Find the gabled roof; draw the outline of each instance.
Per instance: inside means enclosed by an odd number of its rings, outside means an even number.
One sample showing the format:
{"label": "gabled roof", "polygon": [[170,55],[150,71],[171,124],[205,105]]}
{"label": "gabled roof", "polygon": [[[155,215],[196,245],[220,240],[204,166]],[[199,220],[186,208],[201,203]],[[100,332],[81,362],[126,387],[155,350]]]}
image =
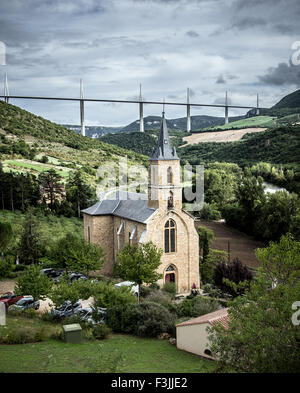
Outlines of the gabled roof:
{"label": "gabled roof", "polygon": [[221,323],[227,330],[229,321],[230,318],[228,314],[228,308],[224,308],[208,314],[203,315],[199,317],[188,320],[178,324],[175,326],[178,327],[192,325],[196,325],[201,324],[208,323],[211,325],[213,325],[217,323]]}
{"label": "gabled roof", "polygon": [[135,193],[124,191],[120,191],[116,192],[108,193],[105,198],[101,200],[92,206],[86,209],[82,210],[83,213],[94,216],[109,215],[117,216],[123,218],[142,223],[146,223],[147,220],[155,213],[156,209],[150,208],[148,206],[148,199],[146,194],[139,193]]}
{"label": "gabled roof", "polygon": [[163,111],[162,115],[162,119],[160,132],[157,145],[149,159],[150,160],[179,160],[179,156],[178,158],[175,147],[171,146],[165,117]]}

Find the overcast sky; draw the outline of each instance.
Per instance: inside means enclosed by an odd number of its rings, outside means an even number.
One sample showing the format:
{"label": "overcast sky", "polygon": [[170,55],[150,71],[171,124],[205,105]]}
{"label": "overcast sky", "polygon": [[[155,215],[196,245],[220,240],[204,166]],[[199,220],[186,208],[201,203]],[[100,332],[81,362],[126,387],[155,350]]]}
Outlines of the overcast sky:
{"label": "overcast sky", "polygon": [[[7,72],[10,94],[70,97],[79,97],[79,79],[83,79],[86,98],[132,99],[138,97],[140,82],[143,87],[144,100],[186,101],[186,87],[191,87],[191,102],[202,103],[222,103],[227,89],[232,104],[255,105],[257,91],[261,98],[261,106],[267,107],[275,104],[282,96],[300,88],[300,65],[291,65],[292,43],[300,40],[300,4],[299,0],[99,0],[1,0],[0,5],[0,41],[4,42],[7,48],[6,65],[0,65],[0,78]],[[86,125],[125,125],[137,119],[138,105],[117,104],[86,104]],[[79,124],[79,105],[72,103],[40,101],[11,101],[54,122]],[[184,107],[166,107],[167,119],[186,116]],[[223,115],[223,109],[192,108],[192,115],[200,114]],[[158,106],[145,106],[145,115],[160,115],[162,108]],[[242,113],[236,110],[229,113],[233,115]]]}

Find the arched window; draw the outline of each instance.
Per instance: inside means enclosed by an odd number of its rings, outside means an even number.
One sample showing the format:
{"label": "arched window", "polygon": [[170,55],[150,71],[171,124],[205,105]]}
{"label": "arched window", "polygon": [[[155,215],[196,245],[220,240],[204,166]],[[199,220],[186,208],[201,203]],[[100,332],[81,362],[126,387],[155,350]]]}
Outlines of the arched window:
{"label": "arched window", "polygon": [[176,252],[176,225],[174,220],[170,219],[166,222],[164,232],[164,243],[165,253],[171,253]]}
{"label": "arched window", "polygon": [[170,166],[167,170],[167,183],[169,184],[173,184],[173,174],[172,169]]}
{"label": "arched window", "polygon": [[171,190],[170,195],[168,198],[168,207],[169,209],[174,207],[173,193]]}

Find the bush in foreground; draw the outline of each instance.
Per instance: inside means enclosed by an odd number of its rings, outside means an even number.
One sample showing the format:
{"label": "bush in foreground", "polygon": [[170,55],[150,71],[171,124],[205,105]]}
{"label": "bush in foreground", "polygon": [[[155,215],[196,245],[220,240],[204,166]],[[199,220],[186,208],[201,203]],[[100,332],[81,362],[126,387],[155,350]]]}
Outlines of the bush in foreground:
{"label": "bush in foreground", "polygon": [[136,305],[118,306],[112,307],[107,310],[106,319],[106,324],[114,330],[112,331],[132,334],[143,337],[155,337],[159,334],[164,332],[173,333],[175,320],[174,316],[162,305],[152,302],[145,302]]}

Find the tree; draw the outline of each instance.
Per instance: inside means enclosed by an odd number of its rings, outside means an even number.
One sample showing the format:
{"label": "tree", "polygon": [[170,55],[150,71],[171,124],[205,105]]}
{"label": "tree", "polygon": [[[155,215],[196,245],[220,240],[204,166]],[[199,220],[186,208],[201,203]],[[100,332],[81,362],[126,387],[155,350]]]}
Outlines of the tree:
{"label": "tree", "polygon": [[3,253],[9,245],[13,235],[12,227],[10,223],[1,223],[0,221],[0,250],[2,251],[2,255]]}
{"label": "tree", "polygon": [[62,178],[59,174],[58,175],[54,169],[50,169],[50,170],[40,173],[38,180],[42,188],[43,194],[46,194],[47,198],[50,202],[50,209],[53,210],[54,203],[57,198],[60,198],[63,193],[62,185],[60,183],[62,179]]}
{"label": "tree", "polygon": [[209,250],[210,246],[214,239],[214,232],[211,230],[207,228],[200,226],[198,227],[199,243],[199,247],[202,251],[203,260],[205,260],[205,259],[209,253]]}
{"label": "tree", "polygon": [[67,198],[69,201],[75,204],[78,217],[82,216],[81,215],[81,210],[88,207],[90,200],[94,197],[94,193],[90,187],[84,182],[81,171],[77,170],[76,172],[70,173],[69,179],[66,186]]}
{"label": "tree", "polygon": [[50,259],[56,261],[59,267],[68,269],[66,271],[76,271],[88,275],[90,271],[99,270],[105,261],[103,249],[95,244],[91,244],[79,237],[68,233],[65,237],[57,241],[50,252]]}
{"label": "tree", "polygon": [[136,303],[136,296],[131,292],[131,288],[127,286],[123,286],[117,287],[109,283],[103,282],[99,282],[92,285],[91,290],[91,294],[94,298],[94,307],[97,308],[97,307],[108,308],[114,306],[123,306],[132,303]]}
{"label": "tree", "polygon": [[21,237],[19,244],[17,248],[17,252],[20,258],[20,262],[27,265],[37,263],[39,258],[42,257],[43,253],[42,247],[41,247],[39,235],[36,226],[31,209],[26,215]]}
{"label": "tree", "polygon": [[[214,283],[223,292],[228,293],[234,297],[241,295],[244,291],[245,286],[248,285],[253,278],[252,272],[237,258],[236,258],[229,264],[223,261],[216,266],[213,277]],[[230,285],[229,281],[230,282],[238,285]]]}
{"label": "tree", "polygon": [[49,294],[52,288],[53,280],[49,278],[45,275],[40,275],[40,268],[34,265],[26,266],[26,270],[17,278],[15,289],[15,293],[18,295],[30,295],[36,300],[40,300],[38,299],[44,300]]}
{"label": "tree", "polygon": [[300,200],[297,194],[292,193],[290,194],[285,191],[278,191],[273,194],[268,194],[266,201],[262,208],[262,212],[260,217],[257,221],[255,232],[260,235],[263,239],[268,241],[271,240],[275,241],[279,240],[281,236],[293,230],[293,221],[295,216],[300,215]]}
{"label": "tree", "polygon": [[89,297],[86,292],[83,288],[82,282],[76,281],[70,284],[67,276],[62,278],[58,284],[53,287],[49,294],[49,297],[52,301],[56,308],[62,306],[66,301],[70,301],[72,305],[72,310],[74,304],[80,299],[86,299]]}
{"label": "tree", "polygon": [[[162,275],[157,273],[157,269],[161,263],[162,250],[157,248],[151,241],[147,243],[143,244],[139,247],[134,245],[127,244],[118,254],[118,258],[119,264],[117,268],[117,271],[120,277],[127,280],[132,281],[138,284],[140,294],[140,286],[142,283],[151,284],[156,282]],[[138,301],[140,300],[138,295]]]}
{"label": "tree", "polygon": [[220,324],[215,325],[210,329],[211,350],[214,356],[218,356],[221,370],[233,369],[238,372],[278,372],[282,373],[298,372],[300,368],[299,346],[300,338],[299,326],[295,325],[292,317],[295,312],[292,307],[293,303],[300,299],[300,242],[295,240],[289,234],[280,238],[279,244],[271,242],[267,248],[257,250],[257,256],[261,264],[257,279],[252,281],[250,289],[245,292],[244,296],[237,297],[231,304],[229,311],[230,319],[227,330]]}
{"label": "tree", "polygon": [[212,283],[213,281],[214,273],[217,265],[221,263],[226,263],[228,260],[228,255],[225,251],[221,250],[218,250],[210,249],[208,254],[205,259],[200,264],[200,271],[201,281],[204,283]]}

